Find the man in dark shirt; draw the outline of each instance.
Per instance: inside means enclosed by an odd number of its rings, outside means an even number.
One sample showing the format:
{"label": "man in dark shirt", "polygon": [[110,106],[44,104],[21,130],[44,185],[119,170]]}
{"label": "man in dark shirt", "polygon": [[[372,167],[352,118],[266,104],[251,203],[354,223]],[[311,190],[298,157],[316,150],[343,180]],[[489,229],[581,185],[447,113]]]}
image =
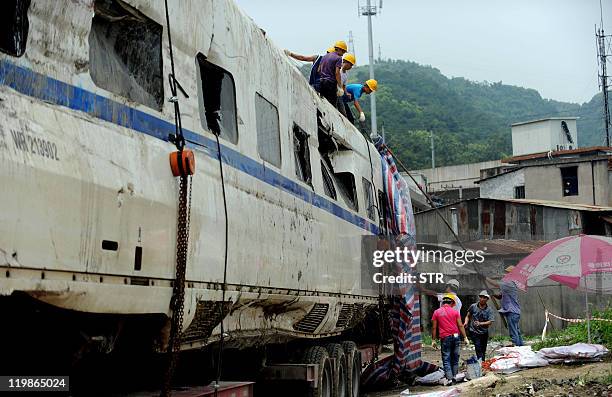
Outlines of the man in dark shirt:
{"label": "man in dark shirt", "polygon": [[468,334],[474,345],[477,357],[483,361],[485,360],[488,338],[488,329],[494,320],[492,312],[488,305],[488,301],[490,297],[486,290],[482,290],[479,295],[479,302],[472,304],[469,308],[463,325],[468,329]]}
{"label": "man in dark shirt", "polygon": [[337,107],[338,97],[343,95],[341,72],[342,64],[342,57],[348,48],[344,41],[337,41],[334,46],[334,52],[327,53],[321,60],[319,65],[320,85],[320,93],[325,98],[335,107]]}

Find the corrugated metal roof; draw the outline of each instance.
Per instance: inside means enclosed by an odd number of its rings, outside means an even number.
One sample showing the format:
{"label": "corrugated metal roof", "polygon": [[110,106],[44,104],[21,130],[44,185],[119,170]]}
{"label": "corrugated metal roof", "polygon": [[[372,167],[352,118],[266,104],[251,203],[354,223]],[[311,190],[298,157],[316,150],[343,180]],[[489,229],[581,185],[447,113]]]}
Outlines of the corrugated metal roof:
{"label": "corrugated metal roof", "polygon": [[516,156],[511,157],[502,159],[502,163],[512,163],[529,160],[542,158],[555,157],[559,157],[567,155],[578,154],[583,154],[605,152],[612,152],[612,147],[600,146],[594,146],[592,147],[587,147],[575,149],[533,153],[531,154]]}
{"label": "corrugated metal roof", "polygon": [[[507,199],[485,198],[477,198],[469,199],[437,207],[439,209],[455,206],[462,202],[481,200],[500,201],[519,204],[526,204],[550,207],[582,211],[601,212],[612,212],[612,207],[570,203],[546,200],[528,199]],[[436,209],[430,208],[417,213],[419,214],[423,214]]]}
{"label": "corrugated metal roof", "polygon": [[480,240],[465,242],[463,243],[465,247],[474,251],[479,250],[485,251],[486,254],[491,255],[529,254],[548,243],[550,241],[534,240],[529,240],[525,241],[519,240],[497,239],[491,240]]}
{"label": "corrugated metal roof", "polygon": [[546,200],[530,199],[506,199],[502,200],[496,199],[489,199],[492,200],[503,201],[524,204],[528,204],[545,206],[549,207],[560,208],[583,211],[612,211],[612,207],[590,205],[586,204],[571,203]]}

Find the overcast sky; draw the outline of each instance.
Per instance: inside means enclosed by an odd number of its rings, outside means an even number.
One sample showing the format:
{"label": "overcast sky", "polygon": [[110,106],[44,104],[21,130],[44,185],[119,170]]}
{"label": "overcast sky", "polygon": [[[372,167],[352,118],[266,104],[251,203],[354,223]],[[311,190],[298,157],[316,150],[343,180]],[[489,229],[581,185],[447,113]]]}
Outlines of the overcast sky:
{"label": "overcast sky", "polygon": [[[595,24],[600,25],[600,0],[384,0],[382,12],[373,19],[375,57],[380,43],[383,58],[404,59],[435,67],[448,77],[463,77],[477,81],[501,82],[536,89],[545,98],[581,103],[589,100],[598,91],[595,32]],[[368,63],[367,34],[367,17],[358,17],[358,0],[237,0],[239,5],[272,39],[277,45],[302,54],[320,53],[337,39],[348,40],[348,31],[353,31],[358,65]],[[605,31],[612,35],[612,0],[602,0]],[[612,62],[608,62],[608,74],[612,74]],[[363,6],[366,0],[359,0]],[[372,0],[377,6],[379,0]]]}

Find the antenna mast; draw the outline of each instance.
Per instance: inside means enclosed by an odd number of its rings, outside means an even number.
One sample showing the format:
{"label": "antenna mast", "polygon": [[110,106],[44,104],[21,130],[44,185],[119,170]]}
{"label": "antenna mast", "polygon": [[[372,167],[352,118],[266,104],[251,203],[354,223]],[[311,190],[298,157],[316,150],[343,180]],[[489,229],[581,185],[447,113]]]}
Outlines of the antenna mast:
{"label": "antenna mast", "polygon": [[612,37],[612,35],[605,35],[603,27],[603,14],[601,6],[601,0],[600,1],[601,23],[599,30],[596,27],[597,52],[597,56],[599,67],[599,87],[601,88],[603,97],[603,104],[604,128],[606,140],[606,146],[610,147],[610,135],[611,123],[610,116],[609,97],[608,92],[610,85],[608,82],[609,75],[607,75],[607,58],[612,56],[612,54],[607,53],[606,44],[606,39]]}
{"label": "antenna mast", "polygon": [[[367,16],[368,22],[368,37],[369,59],[369,78],[374,80],[374,51],[373,46],[372,23],[372,16],[377,15],[378,9],[377,5],[371,5],[372,0],[366,0],[366,6],[359,6],[361,15]],[[370,94],[371,106],[371,135],[377,135],[376,99],[375,93]],[[382,8],[382,0],[380,5]]]}

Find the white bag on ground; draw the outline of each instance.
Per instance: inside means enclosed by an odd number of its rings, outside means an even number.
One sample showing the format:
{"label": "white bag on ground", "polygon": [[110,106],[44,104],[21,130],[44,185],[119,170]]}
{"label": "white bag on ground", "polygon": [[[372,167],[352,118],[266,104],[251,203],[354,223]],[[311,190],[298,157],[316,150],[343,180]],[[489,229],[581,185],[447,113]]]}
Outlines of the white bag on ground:
{"label": "white bag on ground", "polygon": [[531,346],[520,346],[516,347],[507,347],[497,350],[502,356],[496,356],[497,360],[491,365],[491,369],[498,372],[505,373],[512,373],[526,367],[539,367],[549,365],[548,361],[540,354],[533,352]]}
{"label": "white bag on ground", "polygon": [[401,392],[400,397],[454,397],[459,395],[460,391],[458,388],[451,388],[453,389],[439,391],[422,393],[418,394],[410,394],[408,389]]}
{"label": "white bag on ground", "polygon": [[560,346],[548,348],[544,348],[538,351],[545,359],[558,361],[563,360],[597,359],[604,356],[610,352],[604,345],[581,343],[577,343],[569,346]]}
{"label": "white bag on ground", "polygon": [[420,384],[427,385],[435,385],[439,384],[439,380],[443,378],[445,375],[444,371],[442,369],[438,369],[438,370],[427,375],[423,377],[416,377],[415,382]]}

